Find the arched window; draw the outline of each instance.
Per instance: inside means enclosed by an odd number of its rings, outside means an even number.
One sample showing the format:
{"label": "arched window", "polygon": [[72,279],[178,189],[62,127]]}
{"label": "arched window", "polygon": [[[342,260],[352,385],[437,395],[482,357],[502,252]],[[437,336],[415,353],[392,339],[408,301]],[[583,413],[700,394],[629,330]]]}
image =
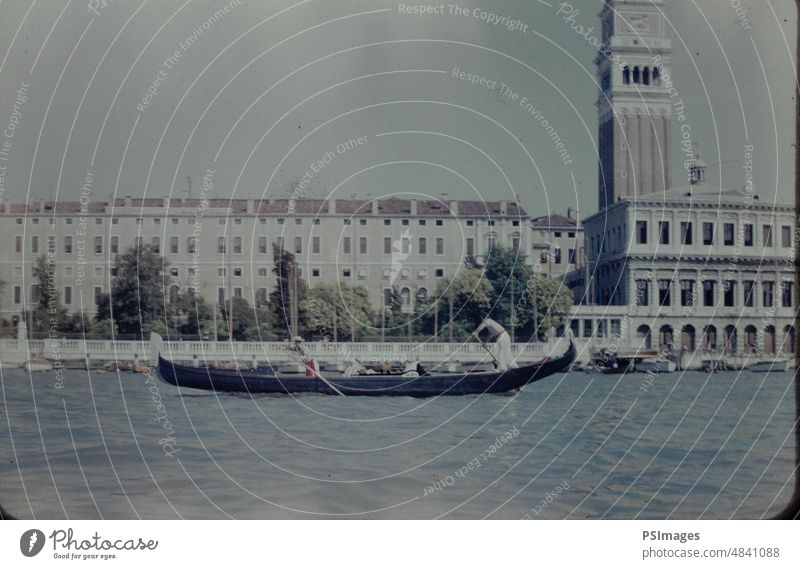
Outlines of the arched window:
{"label": "arched window", "polygon": [[745,328],[745,351],[749,353],[756,353],[758,350],[757,335],[757,330],[754,325],[750,325]]}
{"label": "arched window", "polygon": [[717,332],[716,328],[712,325],[707,325],[704,330],[704,347],[707,351],[711,351],[716,350],[717,346]]}
{"label": "arched window", "polygon": [[639,66],[635,66],[633,70],[633,83],[635,84],[639,84],[641,80],[640,70]]}
{"label": "arched window", "polygon": [[169,290],[169,302],[172,304],[177,304],[179,300],[179,287],[176,285],[172,285]]}
{"label": "arched window", "polygon": [[671,351],[673,340],[673,330],[671,326],[667,325],[663,325],[660,329],[659,334],[659,347],[662,351],[666,349]]}
{"label": "arched window", "polygon": [[408,287],[404,287],[401,291],[401,304],[404,309],[409,309],[411,306],[411,291]]}
{"label": "arched window", "polygon": [[426,287],[419,287],[417,290],[417,299],[421,302],[426,302],[428,297],[428,291]]}
{"label": "arched window", "polygon": [[652,73],[652,79],[653,85],[660,86],[661,84],[661,76],[658,67],[654,67]]}
{"label": "arched window", "polygon": [[630,70],[629,66],[625,65],[623,69],[623,83],[626,84],[630,84]]}
{"label": "arched window", "polygon": [[783,349],[784,353],[788,355],[792,355],[796,353],[797,344],[796,343],[796,332],[794,326],[789,325],[784,328],[784,332]]}
{"label": "arched window", "polygon": [[648,67],[644,67],[643,70],[643,84],[645,85],[649,85],[650,83],[650,68]]}
{"label": "arched window", "polygon": [[696,346],[695,341],[696,334],[695,329],[692,325],[685,325],[682,329],[682,334],[681,345],[684,350],[689,351],[694,351]]}
{"label": "arched window", "polygon": [[646,349],[651,349],[652,345],[651,330],[649,326],[645,325],[640,325],[637,330],[637,336],[640,340],[640,345]]}
{"label": "arched window", "polygon": [[770,325],[765,328],[764,333],[764,353],[769,354],[775,354],[776,350],[775,333],[775,326]]}
{"label": "arched window", "polygon": [[259,288],[256,293],[255,300],[257,307],[262,307],[266,306],[268,301],[267,290],[266,288]]}
{"label": "arched window", "polygon": [[731,325],[725,327],[724,333],[724,337],[725,341],[724,351],[730,353],[735,354],[737,351],[737,330],[735,326]]}

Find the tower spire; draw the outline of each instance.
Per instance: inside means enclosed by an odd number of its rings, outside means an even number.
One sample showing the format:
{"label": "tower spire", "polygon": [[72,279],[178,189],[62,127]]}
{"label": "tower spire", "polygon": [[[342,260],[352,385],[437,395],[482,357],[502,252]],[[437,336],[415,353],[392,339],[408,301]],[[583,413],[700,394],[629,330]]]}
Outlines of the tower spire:
{"label": "tower spire", "polygon": [[664,6],[663,0],[607,0],[600,14],[603,42],[595,60],[600,88],[598,103],[599,127],[599,206],[602,210],[621,197],[647,194],[666,190],[671,186],[670,165],[671,161],[670,138],[672,107],[676,95],[674,89],[670,90],[669,69],[672,44],[666,33],[666,21],[662,10]]}

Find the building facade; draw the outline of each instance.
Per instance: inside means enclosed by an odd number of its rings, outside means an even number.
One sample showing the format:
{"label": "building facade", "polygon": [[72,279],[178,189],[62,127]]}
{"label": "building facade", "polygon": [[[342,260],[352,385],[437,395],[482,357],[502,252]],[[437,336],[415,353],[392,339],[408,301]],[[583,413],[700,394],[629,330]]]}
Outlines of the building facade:
{"label": "building facade", "polygon": [[718,189],[699,181],[688,186],[649,195],[625,198],[584,221],[590,276],[588,283],[583,272],[576,271],[568,279],[579,302],[572,324],[573,332],[580,337],[628,338],[645,349],[662,350],[668,346],[686,352],[728,353],[793,354],[796,348],[795,312],[797,308],[794,264],[795,244],[795,207],[790,204],[761,203],[754,193]]}
{"label": "building facade", "polygon": [[585,265],[584,258],[585,254],[583,236],[583,229],[578,220],[572,217],[572,213],[569,209],[566,215],[552,214],[531,219],[531,238],[534,261],[540,265],[540,272],[543,276],[556,280],[562,280],[566,274],[581,268]]}
{"label": "building facade", "polygon": [[193,289],[210,302],[222,302],[231,295],[246,298],[251,304],[265,305],[275,285],[273,270],[273,242],[293,253],[302,267],[300,275],[309,286],[324,282],[366,286],[374,307],[380,307],[386,290],[397,286],[404,303],[411,307],[419,299],[431,294],[442,279],[452,277],[470,254],[480,262],[493,244],[521,248],[525,262],[532,263],[531,232],[527,213],[513,201],[484,202],[451,200],[371,199],[302,200],[125,198],[103,201],[54,202],[34,201],[28,204],[3,204],[0,208],[0,233],[9,239],[7,247],[0,252],[0,279],[4,284],[0,298],[0,317],[14,322],[24,310],[33,308],[37,293],[32,275],[34,264],[43,254],[52,265],[53,285],[66,309],[95,314],[95,297],[110,290],[116,255],[138,243],[152,245],[168,263],[165,295],[173,302],[181,292]]}

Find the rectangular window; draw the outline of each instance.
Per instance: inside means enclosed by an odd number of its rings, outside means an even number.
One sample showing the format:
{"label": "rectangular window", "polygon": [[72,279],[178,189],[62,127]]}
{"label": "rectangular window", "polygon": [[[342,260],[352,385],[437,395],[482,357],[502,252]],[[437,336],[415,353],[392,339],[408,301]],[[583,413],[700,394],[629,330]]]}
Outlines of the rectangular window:
{"label": "rectangular window", "polygon": [[242,275],[242,268],[240,267],[234,267],[233,272],[233,276],[236,277],[241,277]]}
{"label": "rectangular window", "polygon": [[671,289],[672,281],[668,279],[663,279],[658,281],[659,287],[659,304],[662,306],[671,306]]}
{"label": "rectangular window", "polygon": [[713,239],[714,227],[713,223],[709,222],[703,222],[703,245],[713,245]]}
{"label": "rectangular window", "polygon": [[743,281],[744,303],[744,307],[753,307],[754,305],[755,281]]}
{"label": "rectangular window", "polygon": [[647,239],[647,221],[637,221],[636,224],[637,244],[647,244],[648,240]]}
{"label": "rectangular window", "polygon": [[170,253],[175,255],[179,253],[179,238],[176,236],[172,236],[170,239]]}
{"label": "rectangular window", "polygon": [[584,321],[583,332],[583,337],[591,337],[593,333],[593,321],[590,319],[585,319]]}
{"label": "rectangular window", "polygon": [[764,247],[772,247],[773,243],[772,234],[772,225],[763,225],[762,228],[762,235],[763,239]]}
{"label": "rectangular window", "polygon": [[240,236],[234,236],[233,239],[233,253],[237,255],[241,255],[242,253],[242,237]]}
{"label": "rectangular window", "polygon": [[392,222],[391,223],[391,219],[384,219],[384,225],[386,226],[390,226]]}
{"label": "rectangular window", "polygon": [[466,255],[469,256],[474,256],[474,238],[470,237],[466,239]]}
{"label": "rectangular window", "polygon": [[791,247],[791,226],[784,225],[782,228],[782,247],[786,248]]}
{"label": "rectangular window", "polygon": [[267,236],[260,236],[259,239],[258,243],[259,251],[260,254],[267,254],[268,248]]}
{"label": "rectangular window", "polygon": [[71,305],[72,303],[72,287],[70,286],[65,286],[64,289],[64,304],[67,305]]}
{"label": "rectangular window", "polygon": [[391,254],[392,250],[392,241],[391,237],[384,237],[384,254]]}
{"label": "rectangular window", "polygon": [[444,238],[440,237],[437,237],[435,243],[436,251],[436,255],[443,255],[444,253]]}
{"label": "rectangular window", "polygon": [[36,254],[39,250],[39,237],[35,235],[33,236],[32,237],[32,253]]}
{"label": "rectangular window", "polygon": [[17,304],[21,304],[21,287],[17,285],[18,286],[14,286],[14,303]]}
{"label": "rectangular window", "polygon": [[94,288],[94,299],[96,303],[99,301],[100,297],[102,294],[102,287],[98,286],[97,286],[95,287]]}
{"label": "rectangular window", "polygon": [[645,279],[637,279],[636,282],[636,304],[639,306],[649,306],[649,281]]}
{"label": "rectangular window", "polygon": [[225,237],[221,236],[217,238],[218,252],[220,254],[225,254],[226,252],[226,248]]}
{"label": "rectangular window", "polygon": [[156,254],[160,254],[160,237],[156,236],[152,238],[152,245],[153,249]]}
{"label": "rectangular window", "polygon": [[102,254],[103,250],[102,241],[102,236],[98,236],[94,238],[94,250],[95,254],[99,255]]}
{"label": "rectangular window", "polygon": [[736,292],[736,281],[726,281],[724,284],[724,307],[734,307],[736,303],[735,304]]}
{"label": "rectangular window", "polygon": [[692,222],[681,222],[680,226],[681,236],[681,243],[684,245],[693,245],[693,239]]}
{"label": "rectangular window", "polygon": [[444,276],[444,269],[440,268],[436,268],[435,271],[435,276],[438,278],[443,278]]}
{"label": "rectangular window", "polygon": [[66,254],[70,254],[73,252],[72,237],[70,236],[65,236],[64,241],[64,253]]}
{"label": "rectangular window", "polygon": [[113,254],[118,254],[119,250],[119,238],[116,236],[112,236],[110,239],[110,252]]}
{"label": "rectangular window", "polygon": [[792,307],[793,303],[793,282],[782,282],[782,306],[786,308]]}
{"label": "rectangular window", "polygon": [[754,239],[753,224],[745,223],[743,227],[743,242],[744,246],[752,247],[754,244]]}
{"label": "rectangular window", "polygon": [[570,248],[569,250],[568,248],[568,263],[574,265],[576,262],[576,254],[575,249]]}
{"label": "rectangular window", "polygon": [[218,287],[218,304],[220,305],[224,305],[226,301],[226,292],[224,287]]}
{"label": "rectangular window", "polygon": [[774,281],[764,281],[762,284],[762,295],[763,307],[772,307],[774,299]]}
{"label": "rectangular window", "polygon": [[716,282],[711,280],[703,281],[703,294],[704,306],[715,306],[715,288]]}
{"label": "rectangular window", "polygon": [[561,264],[562,253],[562,249],[557,247],[554,251],[554,263],[557,264]]}
{"label": "rectangular window", "polygon": [[421,255],[426,255],[427,253],[427,242],[425,237],[420,237],[418,243],[418,253]]}
{"label": "rectangular window", "polygon": [[191,255],[195,255],[197,251],[197,237],[193,236],[187,237],[187,254]]}
{"label": "rectangular window", "polygon": [[22,240],[22,236],[15,236],[15,252],[18,253],[22,253],[22,245],[23,241]]}
{"label": "rectangular window", "polygon": [[694,280],[681,280],[681,306],[694,306]]}
{"label": "rectangular window", "polygon": [[302,254],[302,236],[295,236],[294,241],[294,250],[295,254]]}
{"label": "rectangular window", "polygon": [[351,276],[351,269],[347,268],[348,269],[343,269],[342,274],[343,277],[346,278],[350,278]]}
{"label": "rectangular window", "polygon": [[367,220],[365,219],[361,219],[360,218],[359,223],[362,226],[366,226],[367,224]]}
{"label": "rectangular window", "polygon": [[411,245],[410,242],[410,238],[404,237],[401,240],[401,250],[403,254],[410,254],[410,249]]}
{"label": "rectangular window", "polygon": [[359,240],[359,254],[366,255],[368,250],[367,245],[367,237],[360,237]]}
{"label": "rectangular window", "polygon": [[669,244],[669,222],[663,221],[659,221],[659,244]]}
{"label": "rectangular window", "polygon": [[312,277],[316,277],[316,278],[320,277],[320,269],[318,268],[312,268]]}
{"label": "rectangular window", "polygon": [[343,254],[351,254],[352,250],[351,245],[351,237],[347,236],[346,235],[343,239]]}
{"label": "rectangular window", "polygon": [[320,254],[321,250],[321,243],[320,236],[314,236],[312,239],[312,253],[315,254]]}
{"label": "rectangular window", "polygon": [[734,234],[735,232],[733,223],[725,223],[723,227],[723,237],[725,246],[734,246]]}

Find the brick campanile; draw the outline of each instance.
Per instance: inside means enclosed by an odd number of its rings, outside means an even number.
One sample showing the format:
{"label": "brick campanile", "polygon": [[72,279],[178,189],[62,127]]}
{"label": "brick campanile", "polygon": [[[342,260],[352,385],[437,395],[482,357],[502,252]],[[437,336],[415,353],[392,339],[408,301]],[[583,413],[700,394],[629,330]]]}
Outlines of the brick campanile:
{"label": "brick campanile", "polygon": [[671,48],[671,41],[667,36],[667,21],[663,13],[664,0],[607,0],[600,14],[602,29],[602,45],[595,60],[600,88],[597,105],[599,120],[598,144],[599,148],[599,208],[602,210],[622,196],[636,196],[665,190],[670,187],[671,140],[670,133],[672,113],[671,91],[668,87]]}

